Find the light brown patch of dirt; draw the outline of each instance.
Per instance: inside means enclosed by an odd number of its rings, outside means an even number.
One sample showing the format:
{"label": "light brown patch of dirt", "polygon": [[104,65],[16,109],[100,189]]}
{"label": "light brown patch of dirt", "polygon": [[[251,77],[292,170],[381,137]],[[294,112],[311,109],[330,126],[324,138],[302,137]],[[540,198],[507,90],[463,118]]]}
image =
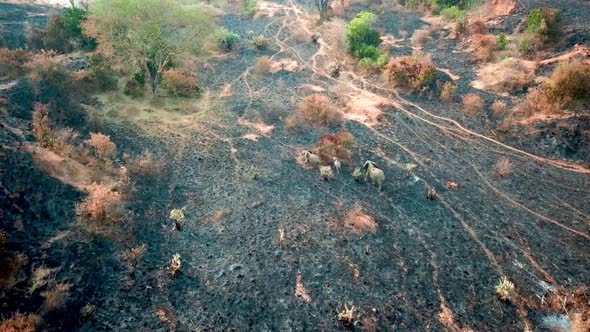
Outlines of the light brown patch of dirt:
{"label": "light brown patch of dirt", "polygon": [[507,97],[513,88],[517,88],[521,86],[526,86],[534,80],[535,76],[534,74],[537,67],[536,63],[532,61],[528,61],[514,58],[507,58],[500,62],[487,64],[481,67],[477,71],[477,79],[471,82],[469,85],[477,89],[502,95]]}
{"label": "light brown patch of dirt", "polygon": [[243,139],[244,139],[256,142],[258,141],[258,139],[260,136],[256,134],[246,134],[241,137]]}
{"label": "light brown patch of dirt", "polygon": [[344,222],[345,227],[349,229],[352,232],[360,236],[361,237],[368,232],[376,232],[377,224],[373,217],[369,216],[362,207],[356,205],[353,209],[349,211],[345,217]]}
{"label": "light brown patch of dirt", "polygon": [[261,121],[255,122],[251,122],[247,120],[243,119],[239,119],[238,122],[240,125],[253,129],[259,134],[263,136],[268,137],[273,129],[274,129],[274,125],[268,125]]}
{"label": "light brown patch of dirt", "polygon": [[296,60],[290,59],[282,59],[278,61],[272,61],[271,65],[270,72],[274,74],[280,71],[297,72],[301,70],[301,65],[300,67]]}
{"label": "light brown patch of dirt", "polygon": [[306,169],[314,169],[314,166],[310,163],[305,164],[305,158],[300,152],[295,156],[295,160],[296,164]]}
{"label": "light brown patch of dirt", "polygon": [[385,35],[381,37],[381,41],[383,45],[386,45],[392,47],[398,48],[402,48],[404,46],[398,44],[399,41],[403,41],[403,39],[396,39],[394,36],[390,35]]}
{"label": "light brown patch of dirt", "polygon": [[[94,169],[84,165],[70,158],[64,158],[49,150],[39,147],[31,145],[26,145],[26,150],[33,155],[33,160],[38,164],[40,168],[50,176],[59,180],[64,183],[72,186],[82,191],[86,190],[93,183],[101,183],[112,188],[117,182],[116,177],[101,170]],[[120,172],[125,172],[121,170]]]}
{"label": "light brown patch of dirt", "polygon": [[216,222],[220,220],[226,215],[230,213],[230,211],[225,209],[221,209],[219,210],[218,210],[211,215],[206,218],[201,222],[204,224],[210,224]]}
{"label": "light brown patch of dirt", "polygon": [[317,93],[326,91],[327,90],[319,86],[310,84],[303,84],[299,87],[302,89],[306,91]]}
{"label": "light brown patch of dirt", "polygon": [[455,81],[460,79],[460,76],[454,74],[448,69],[440,68],[436,67],[437,70],[442,72],[448,75],[451,79]]}
{"label": "light brown patch of dirt", "polygon": [[311,302],[311,298],[306,288],[303,286],[301,272],[299,271],[298,270],[296,278],[296,282],[295,295],[299,298],[306,302],[310,303]]}
{"label": "light brown patch of dirt", "polygon": [[231,84],[226,84],[223,89],[221,93],[220,92],[220,97],[229,97],[233,95],[232,91],[231,90]]}
{"label": "light brown patch of dirt", "polygon": [[444,301],[441,301],[440,307],[441,311],[438,315],[438,321],[451,331],[456,332],[473,332],[473,330],[466,328],[462,328],[458,326],[455,320],[454,314],[450,308],[446,304]]}
{"label": "light brown patch of dirt", "polygon": [[[583,57],[588,58],[590,57],[590,50],[588,50],[585,46],[577,44],[579,45],[575,45],[571,51],[565,53],[558,56],[540,61],[539,65],[545,65],[550,64],[555,62],[559,62],[570,59],[571,58],[580,55]],[[586,62],[590,63],[590,59],[586,59]]]}
{"label": "light brown patch of dirt", "polygon": [[276,3],[264,1],[258,1],[257,11],[255,15],[255,19],[258,18],[265,16],[269,17],[273,17],[277,15],[277,14],[285,7],[281,5]]}
{"label": "light brown patch of dirt", "polygon": [[487,10],[488,8],[487,12],[492,14],[495,16],[504,16],[508,15],[516,8],[516,4],[514,0],[493,0],[488,3]]}
{"label": "light brown patch of dirt", "polygon": [[368,126],[372,126],[378,124],[378,121],[382,114],[381,107],[388,105],[392,105],[390,100],[386,98],[377,95],[365,90],[351,90],[347,96],[346,108],[344,110],[344,118],[348,120],[356,121],[364,124]]}

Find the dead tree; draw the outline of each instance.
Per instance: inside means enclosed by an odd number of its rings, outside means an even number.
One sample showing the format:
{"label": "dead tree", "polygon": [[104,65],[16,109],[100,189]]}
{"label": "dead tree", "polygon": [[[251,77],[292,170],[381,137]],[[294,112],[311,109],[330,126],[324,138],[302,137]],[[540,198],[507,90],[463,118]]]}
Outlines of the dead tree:
{"label": "dead tree", "polygon": [[331,1],[332,0],[313,0],[314,3],[319,12],[320,16],[320,21],[322,21],[327,18],[328,13],[328,9],[330,5]]}

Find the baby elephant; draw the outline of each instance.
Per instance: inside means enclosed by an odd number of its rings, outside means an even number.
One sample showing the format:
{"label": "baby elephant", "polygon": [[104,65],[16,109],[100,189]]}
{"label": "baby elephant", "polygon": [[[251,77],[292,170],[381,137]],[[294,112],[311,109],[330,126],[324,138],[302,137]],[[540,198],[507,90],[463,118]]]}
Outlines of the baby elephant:
{"label": "baby elephant", "polygon": [[319,156],[308,150],[306,150],[301,153],[304,157],[304,162],[305,164],[310,163],[315,167],[317,167],[320,165],[321,161]]}
{"label": "baby elephant", "polygon": [[341,169],[341,163],[338,159],[337,157],[333,157],[333,163],[337,174],[339,174]]}
{"label": "baby elephant", "polygon": [[373,184],[378,184],[378,186],[379,192],[382,188],[382,186],[385,178],[384,173],[381,169],[377,167],[375,163],[369,160],[368,160],[364,163],[363,168],[365,171],[365,181],[367,181],[367,178],[370,177]]}

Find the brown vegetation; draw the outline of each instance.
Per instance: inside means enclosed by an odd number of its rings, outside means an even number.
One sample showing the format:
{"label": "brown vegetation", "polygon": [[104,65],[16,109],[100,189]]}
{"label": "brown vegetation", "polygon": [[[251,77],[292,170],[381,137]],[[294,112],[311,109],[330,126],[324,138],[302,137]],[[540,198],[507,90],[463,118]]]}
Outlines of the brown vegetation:
{"label": "brown vegetation", "polygon": [[414,31],[414,33],[411,38],[412,44],[419,46],[423,46],[432,40],[430,36],[430,31],[426,29],[419,29]]}
{"label": "brown vegetation", "polygon": [[114,222],[119,219],[124,201],[123,195],[119,192],[115,191],[109,186],[94,183],[86,188],[87,196],[83,201],[77,204],[76,208],[79,215],[90,221],[98,226],[104,225],[110,222]]}
{"label": "brown vegetation", "polygon": [[13,79],[17,78],[22,75],[26,72],[24,65],[30,60],[31,54],[23,50],[18,49],[16,50],[11,50],[4,48],[0,48],[0,79]]}
{"label": "brown vegetation", "polygon": [[266,74],[270,73],[272,68],[272,60],[268,57],[260,57],[256,59],[256,62],[254,66],[254,72],[259,75]]}
{"label": "brown vegetation", "polygon": [[512,162],[507,158],[506,157],[502,157],[494,164],[493,168],[494,172],[497,176],[501,178],[505,178],[509,176],[512,172],[513,166]]}
{"label": "brown vegetation", "polygon": [[468,28],[470,33],[473,34],[485,34],[488,32],[488,28],[483,20],[478,18],[474,18],[469,21]]}
{"label": "brown vegetation", "polygon": [[563,105],[557,102],[552,101],[541,89],[535,88],[529,90],[525,100],[516,105],[512,113],[513,117],[517,119],[521,119],[532,116],[538,114],[552,114],[559,113],[563,109]]}
{"label": "brown vegetation", "polygon": [[0,332],[35,332],[41,323],[41,319],[38,315],[34,314],[26,314],[17,313],[11,318],[0,322]]}
{"label": "brown vegetation", "polygon": [[389,82],[397,86],[406,87],[416,90],[424,88],[434,80],[436,72],[436,69],[428,57],[417,54],[412,56],[395,57],[390,59],[389,63],[384,67],[383,74],[384,78]]}
{"label": "brown vegetation", "polygon": [[126,262],[128,265],[128,270],[133,271],[137,266],[141,260],[145,253],[147,248],[146,243],[138,246],[128,249],[119,253],[118,256],[120,260]]}
{"label": "brown vegetation", "polygon": [[332,162],[334,157],[338,158],[343,163],[349,165],[352,159],[352,153],[351,149],[356,145],[356,141],[353,135],[346,131],[341,131],[335,134],[328,134],[321,136],[320,140],[314,147],[322,162],[322,163],[327,164]]}
{"label": "brown vegetation", "polygon": [[109,136],[99,133],[90,133],[90,139],[85,142],[91,147],[92,147],[97,156],[103,160],[107,160],[115,156],[116,150],[116,145],[111,141]]}
{"label": "brown vegetation", "polygon": [[148,176],[153,176],[157,175],[161,173],[164,167],[164,162],[160,159],[156,159],[150,151],[145,150],[142,154],[136,157],[133,157],[126,153],[122,156],[125,162],[125,165],[130,175],[141,176],[147,177]]}
{"label": "brown vegetation", "polygon": [[524,90],[528,86],[534,81],[535,77],[534,70],[530,64],[523,60],[512,58],[508,58],[496,63],[487,65],[478,71],[478,78],[476,82],[474,82],[473,86],[483,90],[487,90],[498,93],[503,93],[507,94]]}
{"label": "brown vegetation", "polygon": [[373,232],[377,229],[377,224],[374,218],[368,215],[365,210],[362,206],[356,205],[347,213],[344,219],[344,226],[351,232],[361,237],[368,232]]}
{"label": "brown vegetation", "polygon": [[[22,268],[28,264],[28,257],[22,253],[18,253],[12,256],[5,252],[1,252],[0,253],[0,289],[7,289],[12,287],[16,284],[18,275]],[[0,252],[5,248],[0,247]]]}
{"label": "brown vegetation", "polygon": [[172,95],[182,97],[190,97],[196,94],[200,91],[196,74],[196,70],[194,68],[190,68],[178,69],[174,68],[164,71],[163,78],[164,86]]}
{"label": "brown vegetation", "polygon": [[482,99],[478,95],[472,93],[465,95],[463,98],[463,106],[465,114],[469,115],[470,116],[474,116],[481,115],[483,109],[484,103]]}
{"label": "brown vegetation", "polygon": [[580,101],[590,101],[590,62],[583,60],[574,58],[560,63],[555,69],[546,85],[544,87],[544,92],[551,101],[562,104],[568,107],[574,106],[574,103]]}
{"label": "brown vegetation", "polygon": [[471,47],[473,51],[473,54],[476,60],[484,62],[491,61],[493,57],[493,54],[496,49],[497,38],[493,35],[475,34],[471,36]]}
{"label": "brown vegetation", "polygon": [[40,294],[44,299],[43,308],[45,312],[52,312],[63,308],[66,302],[69,295],[70,284],[63,283],[59,283],[49,290]]}
{"label": "brown vegetation", "polygon": [[306,302],[310,303],[311,302],[311,298],[306,288],[303,286],[301,272],[299,271],[298,270],[296,278],[296,282],[295,295],[299,298],[300,298]]}
{"label": "brown vegetation", "polygon": [[455,98],[456,87],[452,82],[448,81],[446,82],[445,82],[441,89],[441,92],[440,96],[441,100],[442,100],[449,103],[453,102]]}
{"label": "brown vegetation", "polygon": [[328,97],[322,95],[314,94],[304,98],[299,104],[297,108],[300,119],[309,124],[318,126],[335,125],[340,125],[343,121],[343,117],[341,112],[336,108]]}
{"label": "brown vegetation", "polygon": [[507,111],[507,106],[505,102],[500,100],[496,100],[491,106],[491,108],[493,112],[494,117],[502,117],[506,115]]}
{"label": "brown vegetation", "polygon": [[72,91],[72,78],[70,72],[66,70],[61,59],[57,57],[55,52],[41,52],[31,56],[30,60],[23,66],[30,72],[29,77],[31,81],[37,84],[41,83],[46,85],[62,95],[63,96]]}

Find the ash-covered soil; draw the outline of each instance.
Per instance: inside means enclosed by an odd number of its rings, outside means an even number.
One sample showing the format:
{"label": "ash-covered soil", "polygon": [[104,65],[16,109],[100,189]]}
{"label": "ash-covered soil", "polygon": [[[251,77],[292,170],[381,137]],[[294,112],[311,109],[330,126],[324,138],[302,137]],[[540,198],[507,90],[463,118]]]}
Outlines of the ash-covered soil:
{"label": "ash-covered soil", "polygon": [[[166,163],[158,177],[133,178],[135,190],[126,212],[127,227],[114,240],[90,236],[77,227],[74,206],[84,194],[44,174],[21,146],[30,140],[30,113],[35,96],[25,80],[0,90],[9,101],[2,119],[0,162],[2,226],[9,234],[7,250],[24,252],[30,259],[14,288],[3,293],[0,310],[5,317],[16,310],[35,313],[42,301],[38,294],[28,295],[30,269],[42,265],[58,269],[55,278],[73,284],[66,307],[45,318],[44,330],[119,331],[331,331],[335,330],[420,331],[503,331],[544,330],[547,312],[496,300],[493,289],[502,275],[510,277],[522,298],[538,300],[553,285],[572,289],[588,284],[590,249],[590,170],[552,157],[565,155],[558,150],[554,155],[524,142],[502,141],[490,134],[489,120],[465,118],[458,105],[443,104],[427,95],[405,95],[387,89],[378,76],[357,76],[350,67],[338,78],[330,77],[326,69],[333,59],[317,53],[321,46],[305,39],[292,38],[291,29],[304,22],[293,18],[300,5],[287,0],[275,16],[253,20],[234,15],[224,16],[221,25],[244,36],[248,29],[271,38],[269,50],[255,50],[244,40],[240,50],[212,59],[199,69],[199,77],[217,108],[189,110],[173,107],[161,109],[167,121],[160,120],[142,108],[140,117],[128,117],[103,98],[77,101],[98,107],[103,122],[75,126],[83,135],[100,129],[117,144],[119,162],[124,152],[136,155],[147,149]],[[301,86],[307,83],[327,90],[341,82],[391,101],[374,127],[351,120],[339,128],[286,130],[282,121],[295,110],[292,103],[311,93]],[[345,165],[334,181],[323,181],[318,172],[298,164],[299,151],[311,148],[322,135],[342,129],[349,131],[357,140],[352,166]],[[490,105],[498,96],[477,91],[468,85],[475,76],[469,55],[453,51],[459,41],[445,40],[425,46],[436,65],[458,75],[458,95],[475,91]],[[417,13],[393,13],[381,17],[378,26],[399,39],[399,20],[410,33],[424,25]],[[384,170],[386,178],[383,190],[351,178],[351,171],[370,158]],[[296,72],[280,71],[275,74],[256,74],[252,68],[260,55],[276,60],[294,59],[302,69]],[[376,230],[358,234],[344,226],[345,215],[358,205],[377,222]],[[115,253],[144,243],[148,249],[138,265],[130,270]],[[356,308],[360,323],[345,328],[336,318],[345,304]],[[184,208],[186,223],[181,231],[174,230],[168,216],[173,208]],[[501,158],[508,158],[514,166],[510,175],[501,179],[494,173],[494,164]],[[181,273],[170,279],[166,269],[174,253],[182,258]],[[80,309],[89,303],[97,307],[94,315],[83,319]],[[406,39],[392,53],[411,54],[410,40]],[[298,273],[310,300],[296,296]],[[274,129],[262,133],[249,124],[262,120]],[[432,187],[439,193],[434,201],[425,198]],[[252,165],[261,173],[257,179],[251,178]],[[448,189],[447,182],[458,183],[458,190]],[[417,165],[411,174],[405,168],[408,163]],[[243,138],[256,133],[257,140]],[[49,240],[66,232],[59,240]]]}

